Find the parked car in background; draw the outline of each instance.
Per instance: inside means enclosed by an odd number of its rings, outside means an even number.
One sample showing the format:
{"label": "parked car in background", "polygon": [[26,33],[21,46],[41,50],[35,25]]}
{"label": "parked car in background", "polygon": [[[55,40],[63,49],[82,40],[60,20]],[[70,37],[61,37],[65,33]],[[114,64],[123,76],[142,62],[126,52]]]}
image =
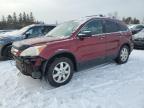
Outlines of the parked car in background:
{"label": "parked car in background", "polygon": [[143,29],[144,29],[144,25],[142,24],[135,24],[133,25],[129,25],[129,29],[131,30],[133,35],[138,33],[139,32]]}
{"label": "parked car in background", "polygon": [[1,60],[3,58],[11,58],[11,50],[12,44],[13,42],[22,40],[27,39],[39,37],[44,36],[46,34],[55,27],[55,25],[51,25],[39,24],[32,24],[34,25],[30,25],[23,28],[19,30],[14,30],[16,31],[9,32],[2,34],[0,34],[0,56]]}
{"label": "parked car in background", "polygon": [[138,33],[134,35],[133,34],[134,47],[137,48],[144,49],[144,29],[142,30]]}
{"label": "parked car in background", "polygon": [[0,35],[2,32],[2,34],[7,32],[11,32],[15,30],[0,30]]}
{"label": "parked car in background", "polygon": [[78,70],[86,64],[99,62],[100,61],[111,60],[115,60],[119,64],[126,63],[133,48],[132,37],[132,33],[124,23],[118,20],[102,17],[96,17],[88,17],[76,20],[69,21],[59,25],[47,34],[45,37],[41,38],[30,39],[18,42],[13,43],[12,48],[12,53],[16,62],[17,68],[25,75],[30,76],[34,78],[41,78],[45,77],[46,81],[47,81],[53,86],[57,87],[65,84],[69,82],[73,76],[73,72]]}

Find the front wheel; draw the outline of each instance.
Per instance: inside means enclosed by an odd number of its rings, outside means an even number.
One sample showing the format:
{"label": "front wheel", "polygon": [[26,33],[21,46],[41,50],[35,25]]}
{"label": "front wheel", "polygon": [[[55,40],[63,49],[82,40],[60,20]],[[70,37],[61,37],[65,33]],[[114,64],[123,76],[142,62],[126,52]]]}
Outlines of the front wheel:
{"label": "front wheel", "polygon": [[129,47],[125,45],[126,46],[123,46],[120,50],[118,57],[117,56],[116,61],[118,64],[122,64],[127,62],[129,57],[130,51]]}
{"label": "front wheel", "polygon": [[51,64],[48,68],[46,74],[45,78],[50,84],[51,85],[55,87],[57,87],[67,84],[71,79],[73,75],[74,68],[73,63],[70,59],[63,57],[61,58],[56,58]]}
{"label": "front wheel", "polygon": [[3,54],[6,59],[11,59],[12,57],[11,51],[12,45],[7,46],[4,50],[3,53]]}

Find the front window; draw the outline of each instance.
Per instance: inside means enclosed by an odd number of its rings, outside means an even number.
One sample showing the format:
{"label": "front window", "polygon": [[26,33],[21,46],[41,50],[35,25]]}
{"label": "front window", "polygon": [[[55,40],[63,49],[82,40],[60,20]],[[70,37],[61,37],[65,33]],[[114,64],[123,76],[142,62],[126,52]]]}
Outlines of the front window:
{"label": "front window", "polygon": [[102,21],[100,20],[94,20],[92,21],[91,21],[84,26],[81,30],[80,33],[83,33],[85,31],[89,31],[93,34],[92,35],[102,34],[103,32],[103,28]]}
{"label": "front window", "polygon": [[80,22],[76,21],[68,21],[70,22],[66,22],[64,23],[59,25],[51,31],[45,36],[49,36],[48,37],[50,36],[55,37],[69,37],[77,28],[80,24]]}
{"label": "front window", "polygon": [[43,35],[42,31],[43,27],[39,26],[37,27],[33,27],[26,32],[29,33],[28,39],[29,38],[37,37]]}

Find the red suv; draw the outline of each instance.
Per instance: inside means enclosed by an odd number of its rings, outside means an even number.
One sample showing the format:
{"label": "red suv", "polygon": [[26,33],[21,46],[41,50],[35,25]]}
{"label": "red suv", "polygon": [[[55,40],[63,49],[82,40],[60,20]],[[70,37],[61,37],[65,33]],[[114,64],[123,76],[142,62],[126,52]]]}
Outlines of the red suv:
{"label": "red suv", "polygon": [[77,71],[80,67],[90,63],[95,63],[99,61],[107,60],[108,58],[115,60],[119,64],[126,63],[133,48],[132,38],[132,34],[124,23],[118,20],[102,17],[87,17],[81,19],[69,21],[59,25],[50,32],[44,37],[26,40],[14,43],[12,49],[12,53],[16,62],[17,68],[25,75],[30,76],[34,78],[44,78],[53,86],[57,87],[65,84],[69,82],[73,75],[74,71]]}

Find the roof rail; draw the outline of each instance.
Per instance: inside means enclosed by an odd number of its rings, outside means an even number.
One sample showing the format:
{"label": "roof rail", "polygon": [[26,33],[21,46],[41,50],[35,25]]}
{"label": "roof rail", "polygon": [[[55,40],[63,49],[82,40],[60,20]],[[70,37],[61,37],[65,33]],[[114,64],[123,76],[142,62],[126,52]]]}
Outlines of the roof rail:
{"label": "roof rail", "polygon": [[100,14],[99,15],[95,15],[87,16],[85,17],[104,17],[104,15]]}

